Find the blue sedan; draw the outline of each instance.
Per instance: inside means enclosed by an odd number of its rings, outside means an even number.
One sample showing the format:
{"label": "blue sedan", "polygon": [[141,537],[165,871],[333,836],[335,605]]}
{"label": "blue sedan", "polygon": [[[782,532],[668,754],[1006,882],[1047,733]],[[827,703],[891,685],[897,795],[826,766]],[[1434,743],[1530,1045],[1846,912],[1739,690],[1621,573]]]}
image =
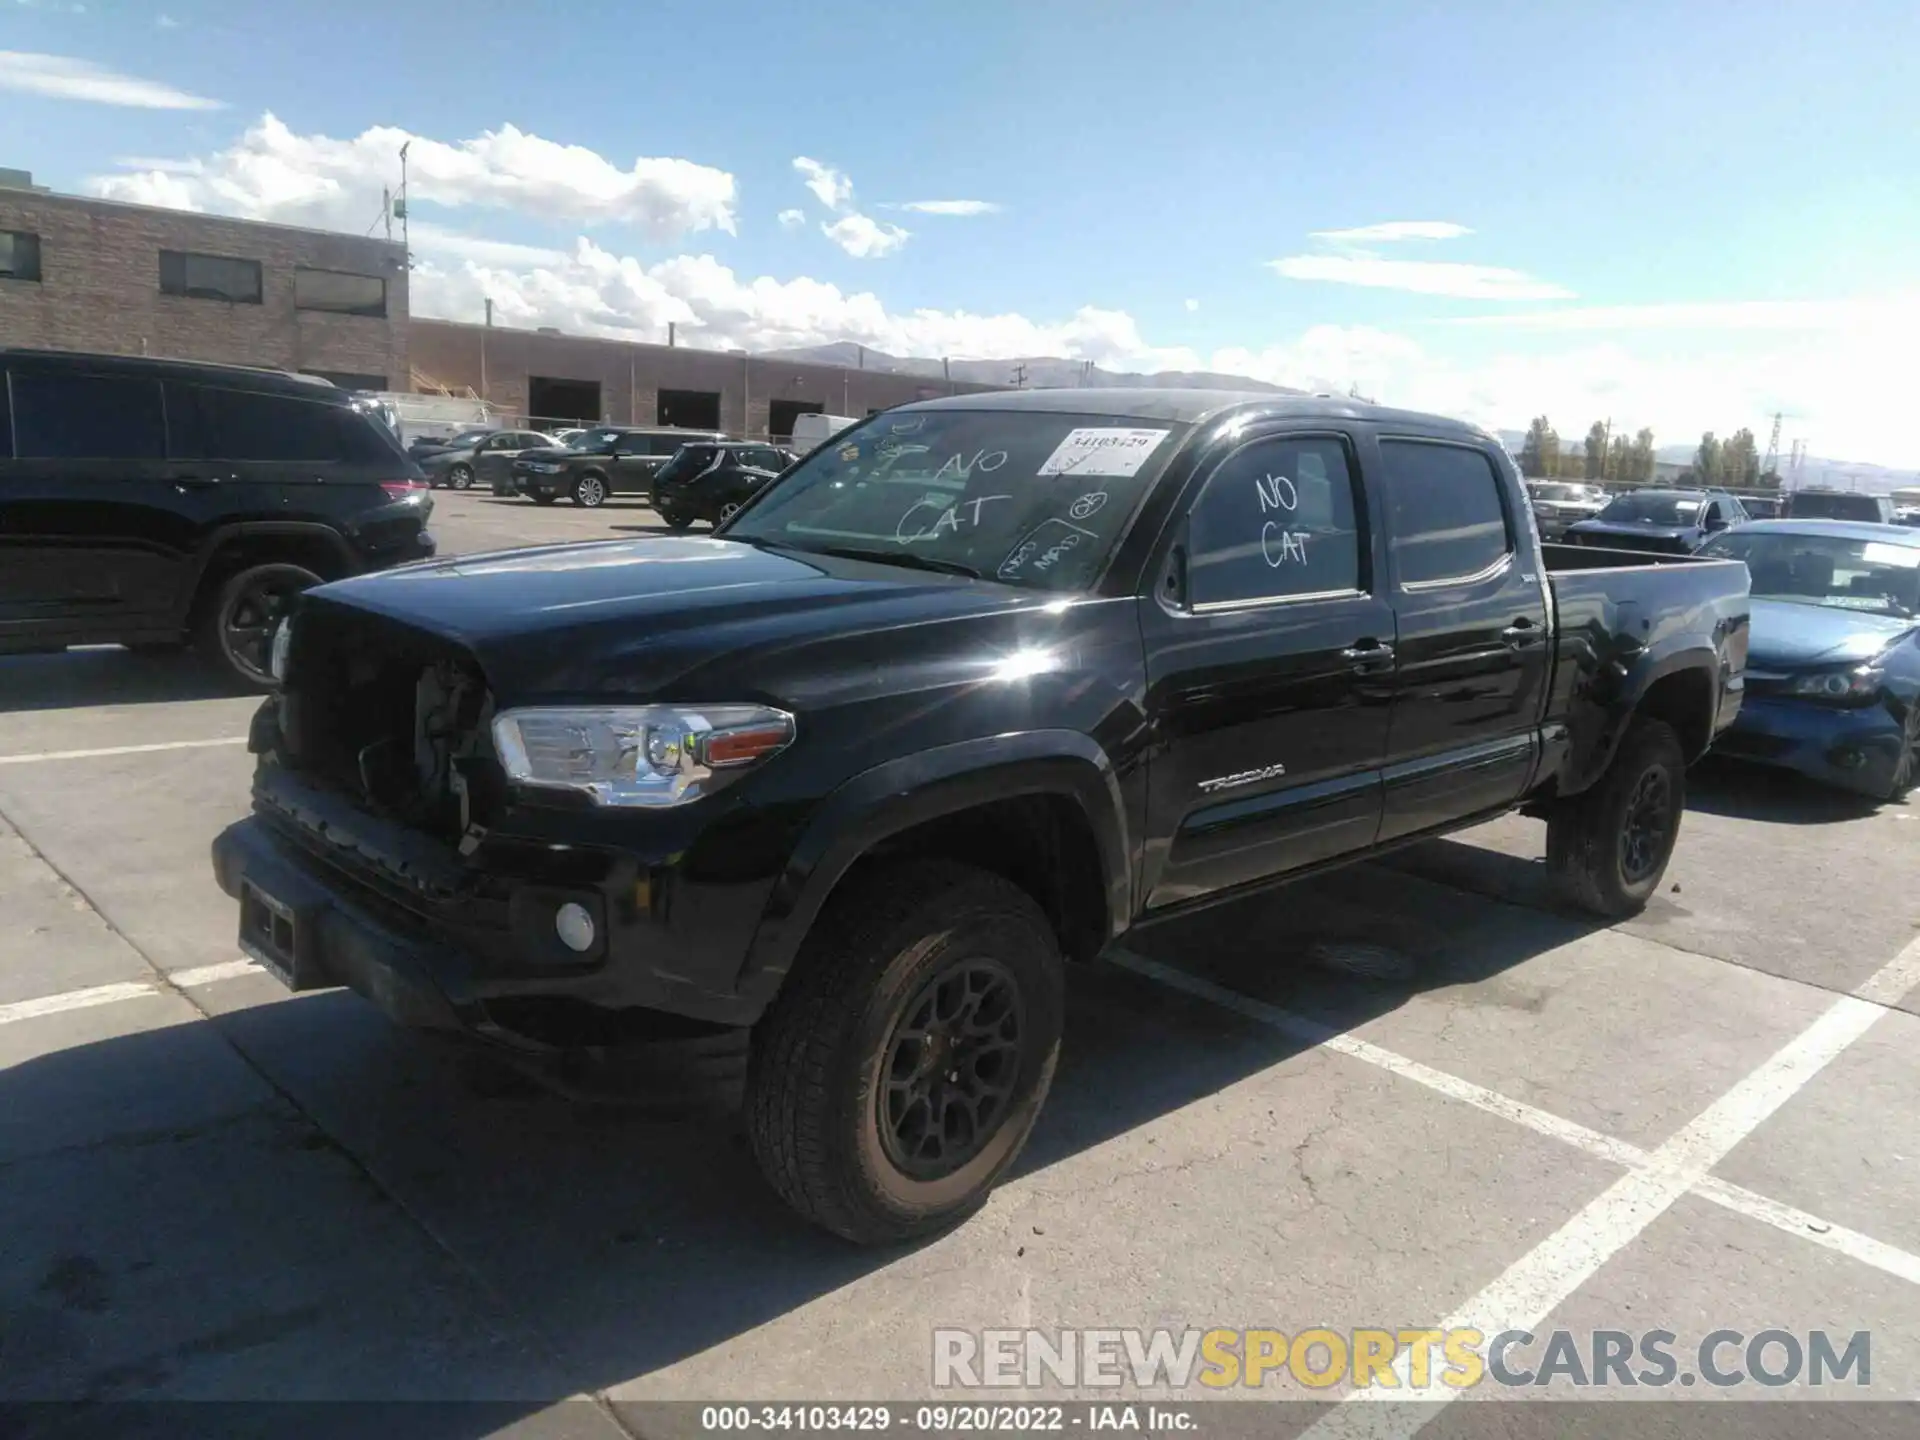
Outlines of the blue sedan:
{"label": "blue sedan", "polygon": [[1779,520],[1750,523],[1716,536],[1701,547],[1700,555],[1745,560],[1751,576],[1751,614],[1745,697],[1736,725],[1716,742],[1716,751],[1798,771],[1824,782],[1885,800],[1900,800],[1920,777],[1920,533],[1908,527],[1835,521]]}

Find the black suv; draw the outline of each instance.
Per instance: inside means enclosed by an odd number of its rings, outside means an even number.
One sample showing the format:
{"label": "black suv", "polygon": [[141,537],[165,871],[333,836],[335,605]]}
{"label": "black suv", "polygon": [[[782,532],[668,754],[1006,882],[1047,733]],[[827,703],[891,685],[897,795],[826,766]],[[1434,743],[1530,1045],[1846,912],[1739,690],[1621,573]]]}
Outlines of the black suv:
{"label": "black suv", "polygon": [[597,508],[615,494],[648,494],[657,471],[688,442],[725,440],[719,433],[677,429],[601,426],[583,431],[558,448],[523,452],[513,463],[513,489],[540,504],[551,504],[565,495],[582,507]]}
{"label": "black suv", "polygon": [[69,645],[118,642],[136,650],[172,648],[191,642],[208,658],[261,688],[268,684],[273,631],[291,596],[310,585],[432,556],[435,545],[425,526],[432,507],[422,475],[379,419],[328,382],[275,371],[171,361],[0,348],[0,653],[59,650]]}
{"label": "black suv", "polygon": [[698,519],[715,525],[729,517],[764,486],[795,462],[795,456],[772,445],[755,442],[716,442],[685,444],[656,472],[651,489],[651,505],[670,528],[685,529]]}

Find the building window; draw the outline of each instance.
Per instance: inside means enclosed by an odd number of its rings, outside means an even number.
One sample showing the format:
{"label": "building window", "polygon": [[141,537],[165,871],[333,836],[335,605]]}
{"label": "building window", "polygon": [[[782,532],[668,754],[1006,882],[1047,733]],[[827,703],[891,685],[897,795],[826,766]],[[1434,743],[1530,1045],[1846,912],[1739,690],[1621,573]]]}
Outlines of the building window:
{"label": "building window", "polygon": [[387,315],[387,281],[380,277],[299,267],[295,272],[295,303],[297,309],[330,312],[379,318]]}
{"label": "building window", "polygon": [[159,254],[160,290],[165,294],[252,304],[262,303],[262,268],[258,261],[194,253],[163,250]]}
{"label": "building window", "polygon": [[36,233],[0,231],[0,278],[37,282],[41,280],[40,251],[40,238]]}

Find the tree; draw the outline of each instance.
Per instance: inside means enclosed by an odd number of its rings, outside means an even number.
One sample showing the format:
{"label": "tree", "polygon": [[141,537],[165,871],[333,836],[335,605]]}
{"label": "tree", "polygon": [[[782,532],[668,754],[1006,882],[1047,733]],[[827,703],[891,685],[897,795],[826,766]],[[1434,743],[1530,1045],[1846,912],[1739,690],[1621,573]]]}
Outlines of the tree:
{"label": "tree", "polygon": [[1619,482],[1629,479],[1631,465],[1631,446],[1626,436],[1622,434],[1612,438],[1606,465],[1606,478]]}
{"label": "tree", "polygon": [[1716,486],[1721,484],[1722,448],[1714,433],[1710,431],[1704,433],[1693,459],[1690,473],[1696,483],[1703,486]]}
{"label": "tree", "polygon": [[1650,483],[1654,477],[1656,460],[1653,432],[1643,427],[1634,437],[1630,454],[1630,473],[1626,478],[1641,484]]}
{"label": "tree", "polygon": [[1523,474],[1528,477],[1553,477],[1558,470],[1560,448],[1559,439],[1545,416],[1538,416],[1531,422],[1521,450],[1520,463]]}
{"label": "tree", "polygon": [[1583,475],[1587,480],[1597,480],[1603,477],[1608,442],[1607,427],[1603,422],[1595,421],[1589,430],[1585,443]]}
{"label": "tree", "polygon": [[1721,483],[1731,487],[1747,488],[1757,484],[1759,473],[1759,459],[1755,438],[1751,430],[1743,427],[1725,441],[1721,450]]}

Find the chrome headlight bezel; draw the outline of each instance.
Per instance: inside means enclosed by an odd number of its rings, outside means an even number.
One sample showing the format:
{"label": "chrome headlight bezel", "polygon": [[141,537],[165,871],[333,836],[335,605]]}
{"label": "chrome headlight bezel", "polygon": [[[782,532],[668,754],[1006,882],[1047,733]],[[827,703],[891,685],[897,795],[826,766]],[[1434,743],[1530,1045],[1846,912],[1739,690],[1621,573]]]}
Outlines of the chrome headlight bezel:
{"label": "chrome headlight bezel", "polygon": [[529,788],[577,792],[606,808],[664,808],[692,802],[716,791],[791,745],[797,729],[792,714],[759,704],[688,705],[652,704],[623,706],[532,706],[501,711],[491,723],[495,752],[511,782]]}

